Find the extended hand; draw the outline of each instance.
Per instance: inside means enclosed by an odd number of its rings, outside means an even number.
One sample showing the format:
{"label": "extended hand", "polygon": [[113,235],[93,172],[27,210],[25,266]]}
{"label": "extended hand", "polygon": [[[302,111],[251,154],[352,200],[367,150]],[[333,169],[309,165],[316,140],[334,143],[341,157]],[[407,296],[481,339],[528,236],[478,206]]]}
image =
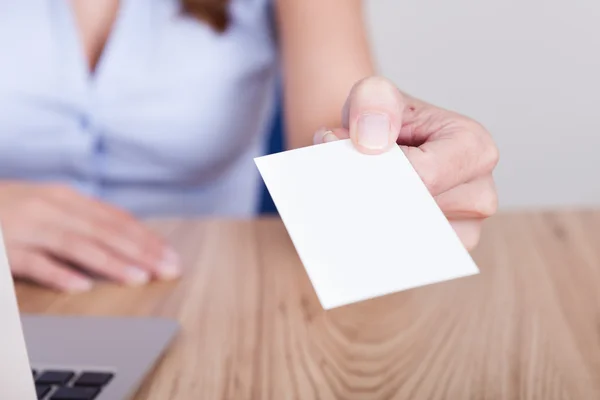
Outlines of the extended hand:
{"label": "extended hand", "polygon": [[492,172],[498,161],[498,151],[490,135],[483,126],[469,118],[431,105],[403,94],[391,82],[379,77],[371,77],[358,82],[351,91],[343,111],[343,128],[323,129],[316,133],[314,139],[316,144],[349,137],[359,151],[368,154],[380,154],[396,144],[400,146],[467,248],[472,249],[478,242],[483,221],[496,212],[497,198]]}

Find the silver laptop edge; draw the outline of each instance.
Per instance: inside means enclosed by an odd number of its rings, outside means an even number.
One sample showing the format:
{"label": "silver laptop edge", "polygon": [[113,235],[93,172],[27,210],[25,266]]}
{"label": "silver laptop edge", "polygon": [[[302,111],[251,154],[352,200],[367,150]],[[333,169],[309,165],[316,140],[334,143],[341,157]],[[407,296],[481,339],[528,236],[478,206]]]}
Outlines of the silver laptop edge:
{"label": "silver laptop edge", "polygon": [[10,270],[2,233],[0,233],[0,326],[2,326],[0,338],[0,399],[12,399],[33,400],[37,399],[32,376],[18,308],[12,275]]}

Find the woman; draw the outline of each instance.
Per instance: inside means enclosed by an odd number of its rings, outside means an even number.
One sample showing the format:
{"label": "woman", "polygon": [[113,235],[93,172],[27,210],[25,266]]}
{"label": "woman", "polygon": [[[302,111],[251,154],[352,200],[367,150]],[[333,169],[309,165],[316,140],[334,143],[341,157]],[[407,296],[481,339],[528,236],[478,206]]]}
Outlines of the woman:
{"label": "woman", "polygon": [[[57,0],[41,2],[10,0],[0,4],[0,143],[0,217],[14,275],[63,291],[89,291],[93,282],[82,270],[124,284],[141,285],[152,279],[172,279],[181,273],[175,252],[136,218],[149,215],[216,215],[251,216],[257,208],[258,178],[252,159],[261,154],[273,107],[279,55],[283,74],[288,147],[311,145],[313,134],[320,126],[343,128],[317,131],[315,143],[351,136],[359,150],[376,154],[399,142],[468,247],[477,242],[481,221],[495,210],[495,195],[491,173],[498,156],[484,128],[467,119],[403,95],[385,80],[374,78],[355,83],[373,74],[359,0],[282,0],[274,2],[276,29],[272,30],[269,0]],[[343,119],[340,111],[352,86]]]}

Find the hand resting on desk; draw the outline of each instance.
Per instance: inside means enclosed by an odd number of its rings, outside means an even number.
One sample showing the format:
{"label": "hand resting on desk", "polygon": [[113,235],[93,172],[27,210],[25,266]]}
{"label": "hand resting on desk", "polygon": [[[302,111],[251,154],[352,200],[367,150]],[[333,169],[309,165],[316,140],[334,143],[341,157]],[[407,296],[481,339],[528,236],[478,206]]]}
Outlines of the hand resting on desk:
{"label": "hand resting on desk", "polygon": [[25,278],[60,291],[84,291],[91,288],[93,281],[68,265],[75,265],[81,269],[123,284],[136,285],[144,284],[154,277],[162,279],[174,278],[179,275],[178,261],[175,255],[159,237],[130,215],[112,206],[82,195],[67,187],[52,185],[4,182],[0,184],[0,218],[13,276]]}

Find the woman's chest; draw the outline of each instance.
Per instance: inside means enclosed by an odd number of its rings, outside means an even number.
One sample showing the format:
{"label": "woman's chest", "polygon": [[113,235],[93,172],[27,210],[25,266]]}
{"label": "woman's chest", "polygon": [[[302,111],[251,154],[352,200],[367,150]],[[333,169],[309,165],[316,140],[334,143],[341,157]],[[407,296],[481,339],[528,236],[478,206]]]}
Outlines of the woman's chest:
{"label": "woman's chest", "polygon": [[176,161],[182,169],[200,170],[234,156],[263,132],[268,121],[276,68],[274,45],[270,33],[268,8],[264,1],[240,0],[232,3],[232,25],[225,34],[217,34],[206,25],[179,15],[177,2],[172,0],[123,0],[94,72],[89,73],[89,64],[77,33],[77,28],[67,0],[36,2],[12,0],[0,4],[0,45],[6,58],[0,65],[0,103],[5,110],[0,117],[0,137],[16,140],[23,136],[56,135],[56,139],[77,140],[77,135],[101,136],[107,150],[139,162],[150,161],[168,164]]}

